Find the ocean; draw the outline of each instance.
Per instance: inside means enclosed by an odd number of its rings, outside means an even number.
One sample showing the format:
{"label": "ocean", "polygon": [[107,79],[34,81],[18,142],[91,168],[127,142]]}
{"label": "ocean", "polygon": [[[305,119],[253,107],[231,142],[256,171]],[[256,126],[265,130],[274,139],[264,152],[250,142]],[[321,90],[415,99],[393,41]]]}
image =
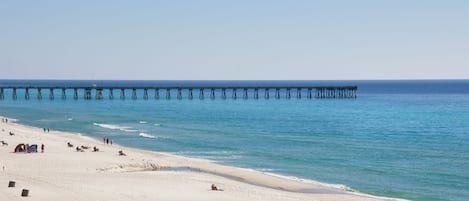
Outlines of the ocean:
{"label": "ocean", "polygon": [[104,84],[161,84],[176,85],[181,82],[186,85],[221,84],[242,86],[247,84],[288,85],[303,83],[318,85],[358,85],[357,99],[298,99],[274,98],[273,90],[270,99],[253,99],[251,94],[248,100],[240,98],[232,100],[230,90],[226,100],[220,98],[219,92],[214,100],[207,98],[200,100],[196,90],[194,100],[188,100],[186,90],[182,100],[177,100],[174,90],[170,101],[162,97],[156,101],[150,92],[148,100],[142,99],[142,91],[138,91],[138,100],[119,100],[119,91],[114,91],[115,100],[108,100],[106,90],[103,100],[84,100],[82,91],[78,100],[72,100],[73,90],[67,91],[67,100],[61,100],[59,89],[55,93],[55,101],[48,100],[48,91],[43,91],[43,100],[36,100],[36,90],[30,90],[31,100],[24,100],[24,90],[18,90],[18,100],[11,99],[11,90],[5,90],[5,99],[0,101],[0,115],[18,119],[20,123],[41,128],[46,127],[54,130],[69,131],[99,139],[106,137],[121,145],[149,150],[158,151],[211,160],[223,164],[306,180],[312,180],[345,186],[351,190],[378,195],[426,201],[461,201],[469,199],[469,80],[327,81],[100,81],[32,80],[0,80],[0,86],[11,84],[28,86],[38,84],[51,86],[63,83],[106,85]]}

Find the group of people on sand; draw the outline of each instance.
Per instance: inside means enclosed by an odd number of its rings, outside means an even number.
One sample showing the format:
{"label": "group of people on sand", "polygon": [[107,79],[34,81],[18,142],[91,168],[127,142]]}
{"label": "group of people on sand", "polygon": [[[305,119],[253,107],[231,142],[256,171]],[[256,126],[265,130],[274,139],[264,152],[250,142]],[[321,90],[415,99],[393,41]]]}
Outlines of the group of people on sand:
{"label": "group of people on sand", "polygon": [[44,134],[46,132],[50,132],[50,129],[48,128],[43,128]]}
{"label": "group of people on sand", "polygon": [[216,191],[224,191],[224,190],[219,188],[214,184],[211,185],[211,190]]}
{"label": "group of people on sand", "polygon": [[[78,152],[83,152],[88,149],[90,149],[90,146],[86,146],[82,145],[80,146],[76,146],[75,150]],[[93,148],[93,152],[99,152],[99,147],[98,149],[95,145]],[[71,148],[72,147],[74,147],[74,145],[69,142],[67,142],[67,146]]]}
{"label": "group of people on sand", "polygon": [[2,118],[2,123],[8,123],[8,118]]}
{"label": "group of people on sand", "polygon": [[104,137],[103,139],[103,143],[106,144],[108,144],[112,145],[113,144],[112,140],[111,140],[108,138]]}

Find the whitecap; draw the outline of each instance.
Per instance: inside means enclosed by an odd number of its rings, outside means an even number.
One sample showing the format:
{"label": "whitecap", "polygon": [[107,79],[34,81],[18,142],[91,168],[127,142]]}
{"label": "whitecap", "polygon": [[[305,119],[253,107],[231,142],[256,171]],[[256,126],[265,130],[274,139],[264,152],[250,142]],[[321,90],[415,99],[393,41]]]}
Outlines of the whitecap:
{"label": "whitecap", "polygon": [[153,135],[144,133],[141,133],[138,135],[145,138],[149,138],[156,139],[157,137]]}
{"label": "whitecap", "polygon": [[139,121],[140,124],[146,124],[148,122],[144,121]]}
{"label": "whitecap", "polygon": [[131,127],[120,126],[120,125],[107,124],[93,123],[93,125],[108,129],[117,130],[119,130],[127,132],[136,132],[139,130],[132,130]]}

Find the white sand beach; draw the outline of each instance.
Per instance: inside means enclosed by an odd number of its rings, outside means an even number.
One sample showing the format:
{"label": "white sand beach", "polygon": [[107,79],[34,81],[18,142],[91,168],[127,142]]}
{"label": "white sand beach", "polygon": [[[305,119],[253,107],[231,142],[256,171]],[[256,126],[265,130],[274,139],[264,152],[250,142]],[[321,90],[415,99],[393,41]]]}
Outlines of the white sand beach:
{"label": "white sand beach", "polygon": [[[273,201],[278,200],[286,201],[303,200],[342,201],[400,200],[379,197],[347,191],[331,185],[303,182],[271,175],[256,171],[226,166],[203,160],[190,158],[164,153],[146,151],[115,145],[104,145],[101,141],[82,136],[78,134],[54,131],[45,134],[42,129],[21,125],[11,121],[0,125],[0,141],[5,141],[8,145],[0,145],[0,200],[4,201],[29,200],[107,201],[143,201],[147,200],[202,201],[246,201]],[[38,153],[14,153],[15,146],[20,143],[29,144],[38,144],[39,148]],[[75,146],[87,146],[92,147],[81,152],[76,151]],[[29,197],[21,197],[22,189],[29,189]],[[212,183],[224,191],[211,191]],[[15,187],[8,187],[9,181],[15,181]],[[41,143],[45,146],[44,154],[40,152]],[[119,156],[118,150],[123,151],[127,156]],[[92,151],[94,146],[100,149],[97,153]],[[75,147],[68,147],[67,142],[71,143]],[[9,131],[15,134],[10,136]]]}

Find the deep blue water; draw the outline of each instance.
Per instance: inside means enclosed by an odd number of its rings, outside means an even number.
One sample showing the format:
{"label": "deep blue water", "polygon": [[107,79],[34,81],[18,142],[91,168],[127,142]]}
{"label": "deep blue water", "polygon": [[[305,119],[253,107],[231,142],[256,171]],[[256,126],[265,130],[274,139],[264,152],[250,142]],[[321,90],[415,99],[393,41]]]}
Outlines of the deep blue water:
{"label": "deep blue water", "polygon": [[[358,85],[358,99],[264,99],[254,100],[251,95],[248,100],[221,99],[218,93],[216,99],[176,100],[155,99],[143,100],[141,90],[137,100],[107,100],[107,93],[104,100],[84,100],[80,90],[80,100],[72,100],[72,91],[67,91],[68,100],[60,100],[60,91],[56,91],[56,98],[53,102],[47,98],[49,91],[43,91],[43,100],[36,100],[35,90],[31,90],[31,100],[24,100],[24,91],[18,89],[18,100],[11,100],[11,90],[5,90],[5,99],[0,102],[0,115],[16,118],[23,124],[60,130],[78,132],[98,139],[109,137],[116,143],[128,146],[214,160],[221,163],[334,184],[342,184],[360,192],[418,200],[467,200],[469,194],[469,80],[330,81],[51,81],[0,80],[0,85],[19,84],[26,86],[38,84],[52,86],[62,83],[85,85],[131,84],[135,85],[162,84],[169,86],[210,84],[243,86],[247,84],[294,85],[307,83],[317,85]],[[231,96],[231,91],[226,95]]]}

